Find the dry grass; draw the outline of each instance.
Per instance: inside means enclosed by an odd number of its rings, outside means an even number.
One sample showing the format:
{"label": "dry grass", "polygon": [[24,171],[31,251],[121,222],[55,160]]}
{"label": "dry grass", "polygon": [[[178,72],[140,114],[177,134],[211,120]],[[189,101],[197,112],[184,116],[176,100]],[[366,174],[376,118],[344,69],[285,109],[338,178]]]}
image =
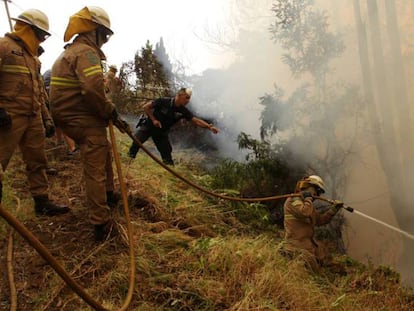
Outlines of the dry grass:
{"label": "dry grass", "polygon": [[[340,275],[324,268],[319,276],[307,270],[300,259],[289,260],[279,254],[280,231],[267,228],[257,235],[253,235],[248,225],[240,223],[228,203],[215,201],[195,191],[155,164],[142,152],[132,163],[124,156],[128,146],[126,139],[122,137],[120,149],[124,166],[124,177],[128,184],[130,212],[134,227],[133,244],[135,249],[136,281],[134,294],[130,309],[139,311],[176,310],[374,310],[404,311],[414,310],[414,295],[412,290],[402,287],[396,274],[390,268],[365,266],[344,257],[336,259],[347,273]],[[110,310],[115,310],[121,306],[128,290],[129,265],[126,223],[121,209],[114,210],[115,231],[119,233],[105,243],[97,244],[93,241],[92,228],[88,221],[79,162],[75,159],[61,161],[58,156],[51,164],[59,169],[59,175],[51,178],[53,197],[71,205],[73,213],[53,218],[35,218],[32,209],[33,204],[28,193],[21,161],[17,156],[7,172],[4,203],[8,210],[14,211],[14,195],[20,198],[22,210],[17,215],[73,276],[97,300]],[[14,255],[14,270],[19,310],[91,310],[88,306],[67,287],[57,275],[25,241],[16,235]],[[194,160],[188,152],[180,155],[180,163],[174,168],[189,178],[208,185],[208,176],[199,170],[190,170],[184,163],[189,160],[193,169],[202,158],[197,154]],[[9,291],[4,273],[0,273],[0,310],[9,310]],[[6,240],[7,225],[1,221],[0,228],[1,270],[5,269]]]}

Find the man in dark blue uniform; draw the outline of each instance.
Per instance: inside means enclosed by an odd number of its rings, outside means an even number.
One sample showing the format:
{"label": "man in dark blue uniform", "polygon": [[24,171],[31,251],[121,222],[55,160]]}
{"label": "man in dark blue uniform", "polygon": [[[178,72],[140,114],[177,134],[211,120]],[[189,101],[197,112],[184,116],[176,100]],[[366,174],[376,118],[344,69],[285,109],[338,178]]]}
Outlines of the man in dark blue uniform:
{"label": "man in dark blue uniform", "polygon": [[[139,141],[143,143],[151,136],[159,152],[164,163],[170,165],[174,165],[174,163],[171,155],[172,149],[168,136],[170,128],[176,123],[183,118],[193,123],[197,126],[208,129],[215,134],[219,132],[219,129],[201,119],[194,116],[192,112],[185,107],[189,102],[192,94],[191,90],[187,88],[180,88],[175,97],[158,98],[151,102],[146,103],[143,107],[146,117],[139,122],[137,131],[134,134]],[[139,150],[139,146],[133,141],[128,153],[129,157],[134,158]]]}

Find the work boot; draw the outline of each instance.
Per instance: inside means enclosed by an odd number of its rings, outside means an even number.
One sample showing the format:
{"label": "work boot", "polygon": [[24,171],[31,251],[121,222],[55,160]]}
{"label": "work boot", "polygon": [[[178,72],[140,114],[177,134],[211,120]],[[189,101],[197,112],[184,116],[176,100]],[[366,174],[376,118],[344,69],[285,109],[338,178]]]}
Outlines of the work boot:
{"label": "work boot", "polygon": [[3,187],[1,179],[0,182],[0,204],[2,200],[2,191]]}
{"label": "work boot", "polygon": [[111,231],[111,223],[109,222],[105,222],[107,223],[96,225],[94,225],[94,238],[96,242],[101,242],[107,239],[108,238]]}
{"label": "work boot", "polygon": [[139,150],[138,144],[134,143],[130,146],[129,152],[128,150],[128,155],[131,159],[135,159],[137,154]]}
{"label": "work boot", "polygon": [[33,198],[35,202],[35,212],[37,216],[52,216],[64,214],[69,212],[71,210],[66,206],[62,205],[58,205],[50,201],[47,195],[42,195],[40,196],[34,196]]}
{"label": "work boot", "polygon": [[171,166],[174,166],[174,161],[171,159],[164,159],[162,160],[164,164]]}
{"label": "work boot", "polygon": [[108,206],[112,208],[116,207],[118,203],[121,198],[121,197],[120,193],[112,191],[107,191],[106,194],[107,198],[107,202]]}

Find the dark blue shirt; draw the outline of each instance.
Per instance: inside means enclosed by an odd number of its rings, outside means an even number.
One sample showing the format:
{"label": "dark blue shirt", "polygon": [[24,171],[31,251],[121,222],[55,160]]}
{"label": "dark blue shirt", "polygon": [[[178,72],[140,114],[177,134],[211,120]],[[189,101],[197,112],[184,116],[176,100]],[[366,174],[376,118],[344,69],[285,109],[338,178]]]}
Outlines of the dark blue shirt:
{"label": "dark blue shirt", "polygon": [[[189,121],[194,117],[193,113],[183,106],[178,107],[174,106],[174,102],[175,102],[174,98],[158,98],[153,101],[151,105],[153,110],[153,114],[156,119],[160,121],[162,126],[162,130],[165,131],[169,130],[173,125],[183,118]],[[150,126],[153,123],[149,120]]]}

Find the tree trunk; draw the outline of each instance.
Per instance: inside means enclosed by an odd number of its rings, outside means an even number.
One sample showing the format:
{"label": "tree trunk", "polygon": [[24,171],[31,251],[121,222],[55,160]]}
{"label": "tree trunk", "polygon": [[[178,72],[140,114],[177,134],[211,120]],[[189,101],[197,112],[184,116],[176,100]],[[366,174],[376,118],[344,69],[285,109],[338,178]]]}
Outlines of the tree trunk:
{"label": "tree trunk", "polygon": [[[414,153],[412,137],[412,133],[413,131],[410,120],[410,110],[408,101],[406,73],[404,69],[400,46],[401,48],[400,34],[397,19],[395,4],[395,0],[384,0],[386,13],[388,36],[390,44],[390,49],[392,58],[391,68],[393,79],[391,79],[391,87],[393,91],[394,105],[397,109],[397,115],[399,134],[401,143],[400,147],[402,164],[404,168],[404,185],[412,185],[414,181],[413,177],[414,169],[414,162],[411,160],[414,159]],[[409,193],[412,189],[404,189],[404,193]]]}
{"label": "tree trunk", "polygon": [[[411,133],[397,133],[395,123],[401,117],[396,114],[396,107],[398,102],[391,96],[390,85],[390,78],[399,79],[399,77],[391,74],[386,70],[381,39],[380,25],[376,0],[367,0],[369,22],[370,26],[372,51],[373,51],[373,71],[376,88],[376,97],[378,101],[380,119],[382,123],[381,132],[383,138],[378,151],[382,153],[380,157],[381,164],[385,173],[390,192],[391,206],[394,211],[397,221],[401,229],[412,233],[412,228],[413,218],[412,213],[409,209],[408,199],[408,192],[405,191],[404,178],[404,172],[405,168],[401,163],[402,158],[400,154],[402,150],[402,145],[410,142],[408,141],[401,141],[402,137],[407,138],[405,135]],[[413,241],[404,240],[404,251],[400,262],[402,271],[411,270],[410,263],[414,262],[414,253],[409,251]],[[403,119],[402,124],[406,122],[408,114]]]}

